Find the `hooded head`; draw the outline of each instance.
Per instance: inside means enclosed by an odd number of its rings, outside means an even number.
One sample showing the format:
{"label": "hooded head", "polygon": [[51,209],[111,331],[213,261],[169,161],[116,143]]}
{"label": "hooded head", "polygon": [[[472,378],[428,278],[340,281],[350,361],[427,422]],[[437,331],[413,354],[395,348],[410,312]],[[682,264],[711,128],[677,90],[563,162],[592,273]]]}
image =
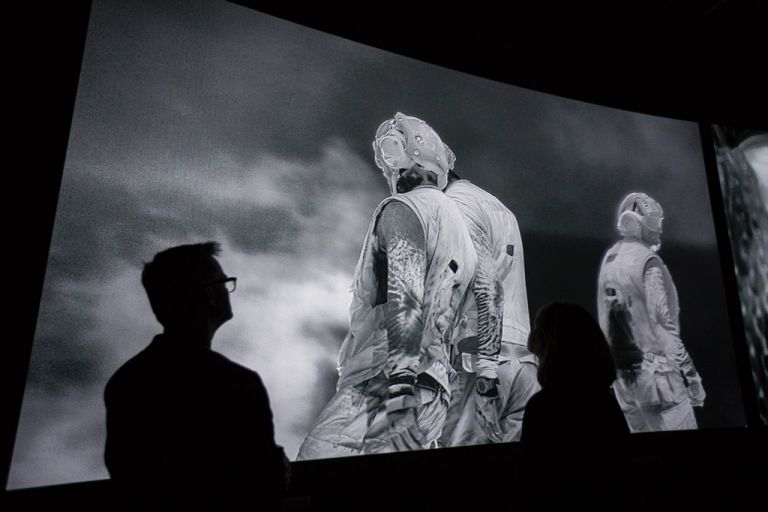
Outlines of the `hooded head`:
{"label": "hooded head", "polygon": [[623,199],[617,211],[617,228],[620,234],[624,237],[636,238],[642,241],[655,251],[659,249],[661,244],[662,224],[664,216],[663,211],[659,203],[645,193],[632,192]]}
{"label": "hooded head", "polygon": [[382,123],[377,130],[373,145],[376,164],[382,171],[389,184],[390,190],[393,194],[397,193],[397,182],[402,172],[414,166],[436,174],[438,187],[442,190],[447,186],[449,171],[453,169],[455,161],[455,156],[449,147],[443,143],[438,134],[424,121],[415,117],[405,115],[398,112],[394,117]]}

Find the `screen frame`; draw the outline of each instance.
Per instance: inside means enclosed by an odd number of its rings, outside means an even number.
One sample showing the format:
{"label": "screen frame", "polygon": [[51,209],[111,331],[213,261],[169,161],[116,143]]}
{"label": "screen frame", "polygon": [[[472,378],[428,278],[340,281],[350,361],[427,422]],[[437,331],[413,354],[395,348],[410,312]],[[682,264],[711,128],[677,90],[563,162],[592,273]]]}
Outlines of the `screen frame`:
{"label": "screen frame", "polygon": [[[27,91],[38,115],[28,116],[38,124],[27,132],[36,134],[25,153],[34,156],[33,165],[25,164],[16,189],[34,191],[34,196],[22,212],[16,235],[25,256],[17,256],[22,265],[14,274],[14,289],[23,290],[13,332],[13,343],[4,344],[3,373],[5,394],[0,458],[3,488],[6,489],[28,369],[57,204],[90,14],[91,1],[62,6],[48,6],[34,21],[40,46],[31,56],[34,87]],[[729,107],[718,104],[708,111],[695,102],[687,102],[679,108],[670,107],[677,94],[660,101],[653,91],[646,95],[633,94],[640,88],[611,88],[609,83],[599,87],[600,75],[596,69],[605,63],[599,58],[581,76],[568,76],[568,66],[552,73],[542,62],[549,49],[538,47],[527,50],[529,58],[515,70],[500,70],[490,53],[479,59],[473,51],[489,43],[481,38],[458,52],[459,39],[437,40],[425,47],[392,40],[380,35],[381,22],[365,24],[358,20],[352,34],[336,29],[336,35],[460,71],[559,96],[640,113],[698,122],[724,284],[748,430],[760,427],[750,369],[731,251],[709,125],[713,122],[736,123],[749,127],[758,126],[756,114],[743,110],[741,104]],[[393,454],[372,457],[370,462],[346,462],[348,467],[376,465],[384,456],[399,460],[439,460],[450,455]],[[526,34],[518,34],[501,44],[494,55],[506,55]],[[322,468],[332,467],[340,461],[299,461],[299,466]],[[457,449],[463,453],[475,451],[478,457],[488,457],[488,447],[479,446]],[[328,32],[329,27],[321,24],[326,19],[316,15],[315,27]],[[288,20],[307,24],[305,14]],[[516,448],[505,447],[498,453],[512,455]],[[234,2],[249,7],[255,2]],[[569,53],[565,53],[560,58],[564,63]],[[365,33],[374,34],[365,40]],[[349,21],[350,15],[340,17]]]}

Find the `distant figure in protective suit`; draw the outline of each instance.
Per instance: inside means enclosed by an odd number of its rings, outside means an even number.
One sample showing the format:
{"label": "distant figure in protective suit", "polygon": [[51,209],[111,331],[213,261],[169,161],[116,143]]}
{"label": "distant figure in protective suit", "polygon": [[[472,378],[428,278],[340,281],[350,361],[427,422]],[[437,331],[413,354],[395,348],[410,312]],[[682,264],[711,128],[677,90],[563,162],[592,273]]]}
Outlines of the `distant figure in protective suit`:
{"label": "distant figure in protective suit", "polygon": [[659,203],[646,194],[633,192],[627,195],[619,205],[617,227],[622,238],[608,249],[603,259],[598,277],[597,306],[600,325],[610,344],[618,368],[617,379],[614,388],[631,430],[635,432],[696,429],[697,423],[692,407],[702,407],[706,396],[700,376],[680,337],[678,295],[670,273],[656,252],[661,246],[663,211]]}
{"label": "distant figure in protective suit", "polygon": [[228,507],[242,503],[250,508],[269,510],[279,508],[285,486],[288,464],[282,449],[275,444],[272,418],[267,393],[258,374],[211,350],[211,341],[217,329],[232,317],[229,295],[235,289],[236,278],[226,276],[215,257],[219,251],[218,243],[177,246],[159,253],[144,267],[142,278],[152,309],[164,329],[146,348],[122,366],[112,377],[106,386],[107,432],[105,461],[113,481],[123,493],[145,505],[153,506],[159,500],[165,505]]}
{"label": "distant figure in protective suit", "polygon": [[597,322],[586,310],[574,304],[554,303],[540,309],[536,316],[527,347],[539,358],[538,377],[541,388],[528,402],[523,419],[520,443],[523,453],[520,476],[520,503],[532,509],[548,510],[550,505],[565,503],[575,505],[597,504],[622,495],[625,488],[623,482],[634,482],[626,472],[628,465],[627,446],[629,429],[611,387],[616,371],[610,348]]}

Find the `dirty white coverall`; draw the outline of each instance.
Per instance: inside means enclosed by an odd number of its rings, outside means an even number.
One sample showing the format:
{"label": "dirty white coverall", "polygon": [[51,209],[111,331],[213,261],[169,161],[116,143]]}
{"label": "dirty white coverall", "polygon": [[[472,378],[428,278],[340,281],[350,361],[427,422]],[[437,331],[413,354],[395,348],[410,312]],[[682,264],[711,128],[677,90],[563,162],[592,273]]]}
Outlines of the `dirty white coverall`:
{"label": "dirty white coverall", "polygon": [[632,432],[686,429],[697,429],[697,424],[692,406],[701,405],[705,396],[699,375],[680,337],[678,295],[670,274],[660,257],[644,243],[634,238],[624,238],[611,246],[604,256],[599,274],[597,301],[599,323],[611,346],[617,366],[617,379],[614,385],[614,391]]}
{"label": "dirty white coverall", "polygon": [[[434,445],[443,428],[450,397],[450,383],[454,373],[449,363],[448,349],[458,313],[475,272],[476,254],[460,213],[453,202],[439,189],[431,187],[418,187],[411,191],[386,198],[377,208],[372,217],[355,272],[350,311],[350,329],[340,350],[338,372],[337,392],[321,413],[300,447],[297,459],[311,459],[385,451],[390,448],[384,440],[365,438],[378,410],[384,400],[389,376],[405,367],[419,375],[416,387],[420,404],[417,410],[418,427],[424,437],[423,449]],[[423,331],[419,350],[409,353],[393,353],[385,322],[387,303],[376,297],[380,290],[378,265],[387,265],[376,231],[377,222],[383,209],[392,202],[404,203],[418,217],[426,242],[426,270],[421,308]]]}
{"label": "dirty white coverall", "polygon": [[[454,446],[518,440],[525,406],[529,398],[540,389],[536,376],[537,364],[535,357],[526,348],[530,324],[525,277],[523,245],[517,221],[513,213],[494,196],[467,180],[460,179],[449,184],[445,194],[455,202],[467,224],[478,256],[478,268],[473,285],[476,291],[475,301],[467,301],[454,336],[452,355],[454,366],[458,373],[453,385],[451,405],[440,445]],[[476,396],[477,377],[498,378],[498,399],[489,401]],[[482,413],[486,408],[493,408],[489,415]]]}

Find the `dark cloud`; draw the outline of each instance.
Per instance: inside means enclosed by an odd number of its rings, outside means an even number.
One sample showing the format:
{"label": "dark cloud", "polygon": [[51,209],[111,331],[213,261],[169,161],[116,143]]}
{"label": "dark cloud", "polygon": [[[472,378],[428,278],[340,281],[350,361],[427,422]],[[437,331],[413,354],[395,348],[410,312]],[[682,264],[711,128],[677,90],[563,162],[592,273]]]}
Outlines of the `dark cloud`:
{"label": "dark cloud", "polygon": [[216,225],[227,226],[231,228],[226,231],[228,239],[236,250],[246,253],[253,253],[274,251],[281,252],[291,252],[293,247],[291,243],[298,234],[300,229],[298,223],[287,209],[276,207],[260,207],[252,206],[247,209],[232,208],[231,214],[220,217],[215,216],[211,219]]}
{"label": "dark cloud", "polygon": [[112,355],[108,347],[100,347],[87,334],[93,327],[95,318],[87,313],[97,308],[98,296],[92,288],[68,284],[65,279],[58,278],[53,269],[44,289],[41,302],[45,305],[41,309],[28,376],[28,386],[53,394],[67,393],[85,388],[104,377],[103,361]]}
{"label": "dark cloud", "polygon": [[293,246],[289,241],[295,238],[299,230],[299,224],[291,206],[265,205],[226,200],[209,202],[185,194],[180,187],[153,188],[150,180],[146,189],[131,190],[119,181],[97,180],[69,169],[66,186],[62,190],[52,245],[49,274],[53,279],[86,280],[111,274],[116,260],[125,262],[138,268],[152,257],[153,249],[162,250],[154,240],[175,240],[191,242],[213,239],[223,234],[237,250],[254,253],[271,251],[290,252]]}
{"label": "dark cloud", "polygon": [[104,157],[135,162],[136,153],[154,154],[157,161],[204,158],[221,151],[247,162],[265,151],[280,157],[316,160],[329,139],[342,139],[359,158],[371,162],[371,138],[377,125],[398,110],[424,118],[435,127],[458,156],[457,170],[495,193],[515,209],[526,229],[555,234],[591,235],[596,226],[604,225],[621,196],[632,189],[643,189],[671,207],[681,226],[697,226],[687,230],[670,225],[669,236],[695,243],[713,244],[713,232],[699,229],[707,213],[697,201],[707,198],[696,127],[549,96],[466,75],[366,47],[234,6],[192,2],[183,4],[99,5],[86,55],[91,64],[84,73],[78,101],[87,107],[87,123],[94,131],[89,148],[115,147]]}
{"label": "dark cloud", "polygon": [[328,36],[264,16],[254,16],[240,7],[218,3],[188,2],[176,4],[145,3],[128,6],[115,3],[97,5],[86,55],[89,65],[84,68],[78,101],[89,108],[89,123],[95,127],[109,127],[105,135],[137,148],[176,137],[192,141],[186,151],[204,156],[213,151],[224,151],[248,159],[266,150],[277,154],[314,158],[318,153],[318,136],[334,135],[336,126],[328,122],[328,115],[335,111],[335,103],[331,98],[343,93],[339,72],[350,55],[341,51],[352,43],[328,45]]}
{"label": "dark cloud", "polygon": [[78,340],[68,337],[65,333],[56,337],[36,337],[36,343],[45,348],[36,351],[28,377],[27,384],[54,395],[90,386],[94,382],[103,379],[103,356],[92,350],[83,350]]}

